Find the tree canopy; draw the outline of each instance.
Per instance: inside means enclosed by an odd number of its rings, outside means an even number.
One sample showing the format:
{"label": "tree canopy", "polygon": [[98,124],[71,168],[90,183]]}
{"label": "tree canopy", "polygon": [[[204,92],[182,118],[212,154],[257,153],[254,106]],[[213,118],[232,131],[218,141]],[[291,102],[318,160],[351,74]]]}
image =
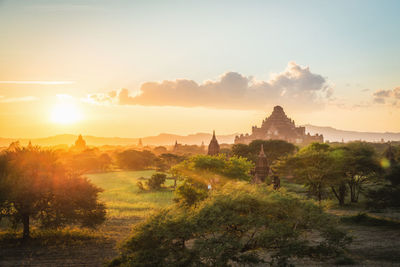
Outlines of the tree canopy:
{"label": "tree canopy", "polygon": [[174,166],[171,171],[174,176],[179,178],[185,181],[176,189],[176,201],[184,205],[190,206],[194,205],[199,201],[204,199],[208,195],[208,190],[212,188],[214,189],[222,186],[229,181],[234,180],[251,181],[250,171],[253,167],[253,163],[244,158],[235,156],[227,158],[224,154],[220,154],[216,156],[202,155],[193,156],[186,160]]}
{"label": "tree canopy", "polygon": [[[291,194],[280,191],[275,191],[264,186],[247,185],[242,182],[227,183],[221,190],[215,191],[195,208],[189,209],[178,206],[164,210],[135,227],[132,236],[125,244],[121,256],[112,262],[111,266],[231,266],[237,264],[273,264],[282,265],[287,264],[289,259],[293,257],[334,257],[339,254],[350,240],[345,234],[336,228],[335,220],[312,202],[303,200]],[[318,236],[317,241],[309,239],[311,234]]]}

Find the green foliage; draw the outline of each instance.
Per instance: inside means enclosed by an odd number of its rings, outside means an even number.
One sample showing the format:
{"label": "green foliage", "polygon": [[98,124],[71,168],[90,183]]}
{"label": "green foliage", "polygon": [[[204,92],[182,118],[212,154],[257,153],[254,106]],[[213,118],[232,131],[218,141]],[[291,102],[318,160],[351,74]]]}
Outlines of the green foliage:
{"label": "green foliage", "polygon": [[[336,224],[332,217],[326,214],[312,202],[302,200],[290,194],[276,191],[262,186],[246,185],[239,183],[233,184],[229,183],[220,190],[214,191],[212,195],[199,204],[197,208],[189,209],[179,206],[161,211],[144,222],[135,226],[132,237],[125,243],[120,257],[112,262],[112,266],[224,266],[256,264],[269,264],[286,265],[291,257],[334,257],[340,254],[350,241],[346,234],[335,228]],[[311,234],[320,236],[317,241],[309,239]]]}
{"label": "green foliage", "polygon": [[249,145],[241,144],[237,144],[233,145],[232,150],[232,154],[239,157],[243,157],[248,159],[255,163],[257,161],[257,157],[260,151],[261,144],[263,144],[265,154],[270,164],[276,160],[280,158],[291,154],[296,151],[296,146],[292,144],[282,140],[253,140]]}
{"label": "green foliage", "polygon": [[335,147],[331,147],[327,144],[314,143],[301,149],[298,153],[282,161],[276,163],[273,167],[281,176],[293,176],[295,181],[302,183],[308,188],[309,194],[316,197],[319,201],[330,196],[330,190],[338,200],[341,206],[345,204],[345,197],[349,191],[351,202],[358,202],[359,194],[363,192],[364,184],[373,182],[382,171],[377,155],[373,147],[366,143],[360,142],[355,142],[343,146]]}
{"label": "green foliage", "polygon": [[162,186],[165,182],[166,178],[166,174],[160,173],[156,173],[151,176],[151,177],[147,182],[147,186],[152,190],[157,190],[161,189]]}
{"label": "green foliage", "polygon": [[250,171],[253,167],[253,164],[245,158],[235,156],[228,158],[224,155],[220,154],[216,156],[200,155],[194,156],[173,167],[171,173],[175,176],[186,181],[177,188],[175,195],[175,201],[185,206],[191,206],[204,199],[208,193],[208,186],[215,188],[221,187],[227,182],[233,180],[238,180],[251,181]]}
{"label": "green foliage", "polygon": [[296,154],[288,158],[278,166],[274,167],[281,176],[288,175],[292,175],[296,181],[304,184],[307,189],[309,194],[316,197],[318,201],[320,201],[328,196],[328,193],[331,189],[331,187],[338,183],[337,179],[341,174],[337,157],[329,151],[327,145],[316,143],[302,149]]}
{"label": "green foliage", "polygon": [[189,182],[187,179],[182,185],[178,186],[177,190],[175,192],[175,196],[174,201],[180,204],[180,205],[189,207],[194,206],[199,202],[205,199],[208,195],[208,189],[206,185],[199,183],[193,182]]}
{"label": "green foliage", "polygon": [[364,142],[353,142],[343,147],[343,172],[345,176],[349,189],[351,202],[358,202],[359,195],[363,190],[363,186],[364,184],[372,181],[378,177],[378,175],[382,174],[382,169],[376,152],[372,146]]}
{"label": "green foliage", "polygon": [[97,201],[98,193],[103,190],[95,186],[85,179],[76,174],[66,172],[53,152],[48,150],[42,150],[38,147],[24,148],[9,152],[5,155],[7,167],[2,169],[0,194],[5,200],[0,215],[9,217],[15,225],[22,223],[24,227],[24,238],[29,237],[30,227],[30,220],[33,219],[37,221],[42,228],[58,228],[70,224],[80,223],[84,227],[93,227],[105,221],[105,205]]}
{"label": "green foliage", "polygon": [[197,155],[186,160],[175,166],[172,170],[173,174],[180,177],[196,181],[200,183],[207,184],[223,183],[232,179],[250,181],[251,177],[249,171],[253,168],[253,164],[244,158],[235,156],[228,158],[224,155],[211,156],[205,155]]}

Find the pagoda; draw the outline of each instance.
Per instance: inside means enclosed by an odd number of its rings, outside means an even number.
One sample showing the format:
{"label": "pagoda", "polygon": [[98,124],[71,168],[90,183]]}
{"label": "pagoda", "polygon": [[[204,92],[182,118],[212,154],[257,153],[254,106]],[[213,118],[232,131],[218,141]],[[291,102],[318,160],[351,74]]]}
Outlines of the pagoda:
{"label": "pagoda", "polygon": [[255,167],[254,174],[253,182],[257,184],[265,182],[269,172],[269,168],[268,161],[264,152],[263,144],[261,144],[261,147],[257,162]]}
{"label": "pagoda", "polygon": [[212,155],[218,155],[220,152],[220,147],[217,140],[215,135],[215,131],[213,131],[213,135],[209,145],[208,148],[208,155],[214,156]]}

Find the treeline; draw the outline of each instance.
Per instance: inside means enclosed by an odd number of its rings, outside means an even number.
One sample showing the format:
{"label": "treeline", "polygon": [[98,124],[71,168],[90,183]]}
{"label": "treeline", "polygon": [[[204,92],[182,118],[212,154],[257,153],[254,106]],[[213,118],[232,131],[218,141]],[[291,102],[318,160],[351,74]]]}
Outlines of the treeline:
{"label": "treeline", "polygon": [[270,177],[275,176],[303,185],[307,190],[308,195],[315,198],[319,201],[326,199],[335,198],[340,206],[350,203],[358,203],[361,195],[363,195],[369,208],[400,207],[400,151],[399,146],[386,145],[386,149],[378,153],[374,144],[363,142],[356,142],[332,145],[319,143],[315,143],[300,149],[295,146],[284,141],[272,140],[267,141],[257,140],[248,145],[240,144],[232,146],[232,155],[244,157],[255,163],[262,143],[270,166]]}

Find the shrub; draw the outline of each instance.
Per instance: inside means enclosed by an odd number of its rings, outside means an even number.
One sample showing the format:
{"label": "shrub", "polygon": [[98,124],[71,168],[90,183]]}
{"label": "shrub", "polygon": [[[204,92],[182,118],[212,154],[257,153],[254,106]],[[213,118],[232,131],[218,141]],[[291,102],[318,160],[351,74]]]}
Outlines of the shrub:
{"label": "shrub", "polygon": [[147,182],[147,186],[152,190],[159,190],[161,187],[165,182],[166,178],[166,174],[160,173],[155,173],[157,174],[153,174],[151,177]]}
{"label": "shrub", "polygon": [[[189,209],[179,206],[160,211],[141,224],[135,226],[132,237],[125,243],[120,257],[112,262],[112,266],[221,266],[258,264],[286,265],[291,257],[336,257],[342,254],[345,247],[350,241],[346,234],[336,228],[336,221],[311,201],[305,201],[291,194],[275,191],[269,188],[240,183],[235,185],[229,183],[220,190],[215,191],[195,208]],[[319,236],[311,240],[310,234]]]}

